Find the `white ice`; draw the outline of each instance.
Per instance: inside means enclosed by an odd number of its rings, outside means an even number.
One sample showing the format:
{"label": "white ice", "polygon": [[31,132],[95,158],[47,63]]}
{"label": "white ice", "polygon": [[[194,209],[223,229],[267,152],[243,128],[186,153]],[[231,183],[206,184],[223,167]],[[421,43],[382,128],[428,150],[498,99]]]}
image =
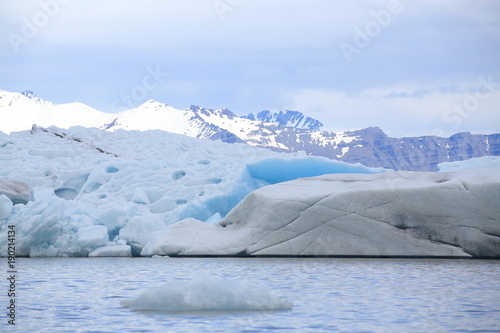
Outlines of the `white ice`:
{"label": "white ice", "polygon": [[222,280],[209,277],[200,277],[193,280],[174,281],[153,289],[145,291],[134,299],[121,302],[123,306],[135,310],[163,311],[174,312],[215,311],[233,312],[242,311],[265,311],[288,310],[292,309],[293,305],[290,301],[277,296],[272,292],[261,286],[240,280]]}
{"label": "white ice", "polygon": [[255,255],[340,256],[423,256],[500,257],[500,170],[489,169],[442,173],[392,172],[373,174],[335,174],[295,180],[266,187],[254,191],[241,202],[219,224],[207,224],[192,218],[183,220],[155,233],[142,251],[142,255]]}
{"label": "white ice", "polygon": [[[241,144],[227,144],[216,141],[200,140],[161,131],[123,131],[109,132],[79,127],[64,130],[54,127],[46,129],[39,127],[31,131],[17,132],[7,135],[0,132],[0,180],[15,180],[27,184],[23,199],[12,205],[4,198],[0,200],[0,255],[6,255],[7,225],[16,224],[16,250],[18,256],[79,256],[128,255],[128,251],[137,256],[155,233],[176,222],[192,217],[209,225],[215,225],[233,209],[243,198],[254,190],[265,185],[304,176],[313,176],[327,173],[346,172],[374,173],[382,170],[298,154],[282,154]],[[11,188],[5,195],[12,198]],[[111,251],[114,246],[121,247]]]}
{"label": "white ice", "polygon": [[0,220],[4,220],[8,219],[11,215],[13,207],[13,203],[10,198],[3,194],[1,194],[0,197]]}

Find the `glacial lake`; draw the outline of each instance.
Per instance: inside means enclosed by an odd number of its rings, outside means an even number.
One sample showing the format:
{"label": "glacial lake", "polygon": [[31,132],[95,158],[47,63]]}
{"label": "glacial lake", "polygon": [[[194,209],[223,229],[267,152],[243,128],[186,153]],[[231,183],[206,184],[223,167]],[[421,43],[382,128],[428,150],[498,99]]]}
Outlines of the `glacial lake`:
{"label": "glacial lake", "polygon": [[[16,286],[16,326],[8,325],[6,314],[2,315],[1,332],[268,332],[500,332],[500,260],[396,259],[282,258],[18,258]],[[224,280],[229,285],[232,281],[241,280],[260,286],[293,303],[293,309],[280,311],[171,312],[153,311],[133,311],[120,304],[137,296],[143,291],[174,281],[180,281],[202,277]],[[2,295],[2,307],[5,314],[8,299]],[[4,259],[3,275],[7,274],[7,263]],[[1,286],[8,290],[4,277]]]}

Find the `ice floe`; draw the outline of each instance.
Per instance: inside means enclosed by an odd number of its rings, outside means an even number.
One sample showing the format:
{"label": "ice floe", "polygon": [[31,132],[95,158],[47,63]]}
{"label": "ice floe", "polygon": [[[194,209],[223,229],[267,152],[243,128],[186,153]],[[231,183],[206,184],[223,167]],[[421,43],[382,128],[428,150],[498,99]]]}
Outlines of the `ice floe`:
{"label": "ice floe", "polygon": [[217,279],[210,277],[201,277],[191,280],[173,281],[156,288],[145,291],[134,299],[123,301],[122,305],[132,310],[151,311],[183,312],[206,311],[220,311],[227,312],[250,311],[266,311],[289,310],[293,308],[293,304],[289,301],[276,295],[272,292],[261,286],[250,283],[246,281],[236,280],[227,280]]}

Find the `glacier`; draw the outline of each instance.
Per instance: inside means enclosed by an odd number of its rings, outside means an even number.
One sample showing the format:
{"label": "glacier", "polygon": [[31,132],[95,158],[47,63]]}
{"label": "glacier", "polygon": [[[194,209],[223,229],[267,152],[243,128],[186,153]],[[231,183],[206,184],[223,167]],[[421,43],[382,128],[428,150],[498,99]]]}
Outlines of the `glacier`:
{"label": "glacier", "polygon": [[391,172],[371,174],[333,174],[301,179],[277,184],[259,189],[251,193],[217,224],[206,224],[192,218],[181,221],[155,233],[142,251],[142,255],[185,255],[276,256],[403,256],[430,257],[500,257],[500,170],[485,169],[453,172],[428,173],[410,172]]}
{"label": "glacier", "polygon": [[16,225],[16,255],[21,256],[88,256],[221,255],[386,256],[426,256],[499,257],[500,178],[498,156],[440,165],[444,173],[397,172],[309,156],[304,153],[280,153],[247,145],[197,139],[161,131],[105,131],[80,127],[66,129],[33,127],[31,131],[0,134],[0,255],[7,255],[7,226]]}
{"label": "glacier", "polygon": [[[308,156],[304,153],[280,153],[243,144],[230,144],[217,141],[207,141],[161,131],[104,131],[93,128],[73,127],[69,129],[34,127],[29,131],[14,132],[8,135],[0,132],[0,253],[3,257],[7,252],[7,229],[9,225],[16,225],[16,255],[21,256],[139,256],[154,234],[177,222],[187,219],[194,219],[209,225],[217,225],[243,198],[256,189],[278,182],[299,177],[321,175],[325,173],[348,172],[374,173],[385,170]],[[279,172],[279,177],[268,177]]]}

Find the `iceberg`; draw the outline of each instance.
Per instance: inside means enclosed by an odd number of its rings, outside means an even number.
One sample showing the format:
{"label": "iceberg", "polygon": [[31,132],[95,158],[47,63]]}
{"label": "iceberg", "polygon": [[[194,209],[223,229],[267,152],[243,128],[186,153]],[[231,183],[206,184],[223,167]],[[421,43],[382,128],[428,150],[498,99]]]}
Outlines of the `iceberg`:
{"label": "iceberg", "polygon": [[210,277],[200,277],[193,280],[174,281],[153,289],[145,291],[134,299],[123,301],[122,305],[132,310],[141,311],[193,312],[196,311],[219,311],[230,312],[253,311],[267,311],[288,310],[292,309],[293,305],[290,301],[277,296],[272,292],[261,286],[255,285],[246,281],[236,280],[221,280]]}
{"label": "iceberg", "polygon": [[217,224],[207,224],[192,218],[183,220],[155,233],[142,251],[142,255],[169,255],[290,256],[398,256],[449,257],[500,257],[500,170],[472,170],[468,171],[431,173],[409,172],[391,172],[371,174],[334,174],[296,180],[264,187],[251,193]]}

